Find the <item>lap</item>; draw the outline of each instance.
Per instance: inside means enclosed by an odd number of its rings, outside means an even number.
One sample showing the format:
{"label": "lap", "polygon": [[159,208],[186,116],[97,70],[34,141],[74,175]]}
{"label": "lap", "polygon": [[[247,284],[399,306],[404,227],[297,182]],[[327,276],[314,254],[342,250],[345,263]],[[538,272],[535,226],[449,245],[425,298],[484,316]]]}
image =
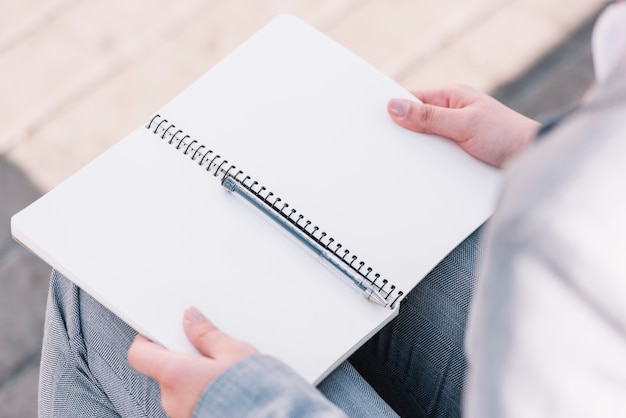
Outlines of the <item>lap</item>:
{"label": "lap", "polygon": [[[127,351],[137,332],[89,295],[57,272],[53,272],[47,309],[40,383],[40,406],[41,416],[87,416],[110,417],[128,416],[139,417],[167,417],[160,404],[160,391],[157,382],[137,372],[127,362]],[[395,416],[394,412],[376,394],[347,361],[340,366],[320,384],[320,390],[332,401],[352,416],[363,416],[368,411],[375,411],[375,416]]]}
{"label": "lap", "polygon": [[[342,365],[319,386],[322,393],[349,413],[360,410],[391,411],[377,393],[402,416],[455,416],[460,414],[460,402],[466,365],[463,343],[467,313],[477,273],[477,261],[480,250],[478,233],[474,233],[438,265],[407,297],[401,306],[400,315],[351,357],[350,362]],[[160,405],[160,391],[155,381],[135,371],[127,362],[126,353],[136,334],[135,330],[57,272],[53,272],[46,317],[40,386],[40,408],[42,416],[166,416]]]}
{"label": "lap", "polygon": [[127,362],[126,353],[136,334],[135,330],[57,272],[53,272],[47,309],[40,379],[40,415],[45,416],[94,416],[105,417],[134,416],[167,417],[160,405],[160,392],[157,383],[135,371]]}
{"label": "lap", "polygon": [[352,356],[350,360],[357,370],[389,404],[402,416],[433,417],[453,417],[461,415],[462,392],[467,366],[467,361],[464,349],[464,339],[468,313],[478,275],[479,260],[482,249],[479,229],[466,239],[437,265],[407,296],[401,305],[399,315]]}

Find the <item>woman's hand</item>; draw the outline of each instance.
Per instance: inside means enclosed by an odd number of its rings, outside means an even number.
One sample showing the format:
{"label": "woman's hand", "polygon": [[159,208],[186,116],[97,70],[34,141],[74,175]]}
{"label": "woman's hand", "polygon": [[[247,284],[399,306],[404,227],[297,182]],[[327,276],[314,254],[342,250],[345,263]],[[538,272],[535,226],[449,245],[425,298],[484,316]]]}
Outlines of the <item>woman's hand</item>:
{"label": "woman's hand", "polygon": [[218,329],[196,309],[192,307],[186,310],[183,322],[184,329],[190,341],[202,355],[185,354],[170,351],[140,335],[136,337],[128,352],[129,363],[140,372],[157,380],[161,390],[161,399],[164,410],[171,418],[192,417],[195,406],[205,387],[215,379],[218,375],[237,362],[259,352],[249,344],[236,340]]}
{"label": "woman's hand", "polygon": [[417,132],[435,134],[455,141],[461,148],[474,157],[500,168],[512,157],[525,148],[532,140],[540,127],[539,123],[516,112],[489,96],[466,86],[439,89],[414,91],[413,94],[424,103],[401,99],[392,99],[388,105],[388,111],[393,120],[401,126]]}

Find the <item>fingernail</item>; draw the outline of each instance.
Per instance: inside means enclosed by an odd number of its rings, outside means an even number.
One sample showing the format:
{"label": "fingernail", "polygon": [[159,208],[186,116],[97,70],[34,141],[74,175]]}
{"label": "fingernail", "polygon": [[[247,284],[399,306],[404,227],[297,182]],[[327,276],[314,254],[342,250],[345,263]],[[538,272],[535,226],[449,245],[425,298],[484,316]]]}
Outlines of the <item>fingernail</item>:
{"label": "fingernail", "polygon": [[398,99],[391,99],[388,104],[388,112],[397,117],[405,117],[408,113],[410,105],[407,101]]}
{"label": "fingernail", "polygon": [[197,308],[192,306],[192,307],[187,308],[184,313],[184,318],[187,322],[194,323],[206,320],[206,318]]}

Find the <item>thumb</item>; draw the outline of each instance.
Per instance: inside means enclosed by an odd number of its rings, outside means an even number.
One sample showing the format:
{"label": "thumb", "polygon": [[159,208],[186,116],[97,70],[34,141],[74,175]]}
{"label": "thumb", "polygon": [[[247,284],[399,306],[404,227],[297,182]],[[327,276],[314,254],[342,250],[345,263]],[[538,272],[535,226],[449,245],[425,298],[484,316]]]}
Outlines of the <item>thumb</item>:
{"label": "thumb", "polygon": [[218,355],[220,347],[228,336],[220,330],[195,307],[190,307],[185,310],[183,324],[187,337],[194,347],[202,354],[213,359]]}
{"label": "thumb", "polygon": [[388,103],[387,109],[390,116],[396,123],[405,128],[416,132],[439,135],[452,139],[458,139],[458,129],[459,117],[458,110],[441,107],[426,103],[422,103],[404,99],[391,99]]}
{"label": "thumb", "polygon": [[189,340],[198,351],[205,356],[221,362],[221,364],[227,366],[246,357],[259,353],[257,349],[250,344],[237,340],[219,329],[195,307],[190,307],[185,310],[183,325],[187,336]]}

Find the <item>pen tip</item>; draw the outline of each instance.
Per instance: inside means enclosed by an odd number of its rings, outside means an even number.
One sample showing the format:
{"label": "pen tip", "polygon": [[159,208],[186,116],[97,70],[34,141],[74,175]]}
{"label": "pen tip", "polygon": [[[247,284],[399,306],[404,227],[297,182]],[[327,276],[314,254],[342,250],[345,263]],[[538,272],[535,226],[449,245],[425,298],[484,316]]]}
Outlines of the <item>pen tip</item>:
{"label": "pen tip", "polygon": [[385,298],[373,289],[369,289],[371,290],[365,292],[365,296],[370,300],[384,307],[386,307],[388,304]]}

